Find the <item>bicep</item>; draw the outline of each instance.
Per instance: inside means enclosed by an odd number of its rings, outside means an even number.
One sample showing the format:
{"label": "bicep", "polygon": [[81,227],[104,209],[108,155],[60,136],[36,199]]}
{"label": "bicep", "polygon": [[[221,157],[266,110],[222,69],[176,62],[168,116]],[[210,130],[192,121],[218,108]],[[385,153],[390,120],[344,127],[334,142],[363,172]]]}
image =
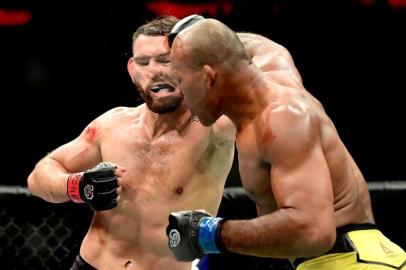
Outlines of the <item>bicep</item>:
{"label": "bicep", "polygon": [[93,139],[88,138],[88,135],[85,129],[82,134],[75,139],[61,146],[49,154],[49,158],[51,158],[55,160],[59,163],[69,172],[77,172],[85,170],[90,168],[102,161],[102,157],[98,143]]}
{"label": "bicep", "polygon": [[271,186],[278,208],[293,208],[298,210],[308,217],[317,221],[319,217],[323,217],[328,224],[332,226],[333,218],[333,208],[334,202],[333,195],[332,182],[328,165],[324,153],[320,139],[317,121],[308,118],[302,121],[295,119],[286,119],[285,124],[290,128],[285,128],[278,134],[273,146],[268,151],[269,157],[271,161]]}
{"label": "bicep", "polygon": [[[302,154],[303,156],[299,158],[292,163],[285,161],[276,162],[272,165],[271,172],[271,184],[274,195],[279,208],[294,208],[311,213],[316,211],[316,213],[323,210],[332,213],[333,209],[333,202],[332,185],[329,170],[321,146],[313,146],[308,153]],[[286,157],[287,160],[293,157]]]}

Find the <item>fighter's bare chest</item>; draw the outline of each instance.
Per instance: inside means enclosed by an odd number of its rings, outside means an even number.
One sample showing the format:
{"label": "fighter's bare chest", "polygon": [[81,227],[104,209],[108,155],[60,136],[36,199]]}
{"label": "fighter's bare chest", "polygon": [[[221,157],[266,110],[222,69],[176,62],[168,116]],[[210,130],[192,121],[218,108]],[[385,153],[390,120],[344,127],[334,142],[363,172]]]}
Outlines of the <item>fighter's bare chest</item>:
{"label": "fighter's bare chest", "polygon": [[132,133],[128,132],[124,134],[120,133],[115,134],[108,140],[104,141],[102,149],[103,160],[112,160],[126,167],[128,171],[128,176],[134,179],[146,179],[150,178],[157,179],[157,178],[164,179],[169,177],[180,178],[187,177],[199,164],[201,158],[207,147],[206,136],[200,135],[189,138],[188,135],[182,136],[175,132],[170,132],[161,136],[151,139],[142,132],[138,131]]}

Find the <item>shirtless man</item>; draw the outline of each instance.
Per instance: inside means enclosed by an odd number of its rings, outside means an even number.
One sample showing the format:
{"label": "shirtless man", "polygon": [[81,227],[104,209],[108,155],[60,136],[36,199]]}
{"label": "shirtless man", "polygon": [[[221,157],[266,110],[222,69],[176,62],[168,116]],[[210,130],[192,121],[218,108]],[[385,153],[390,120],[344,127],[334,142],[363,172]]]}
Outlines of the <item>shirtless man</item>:
{"label": "shirtless man", "polygon": [[184,104],[182,93],[167,82],[170,64],[167,35],[178,20],[173,17],[165,17],[150,22],[142,26],[134,33],[132,47],[133,55],[128,61],[128,72],[145,103],[135,108],[115,108],[98,117],[88,125],[78,137],[53,151],[38,162],[28,179],[28,187],[33,194],[53,203],[61,203],[71,200],[78,203],[85,202],[95,211],[91,226],[80,247],[80,253],[71,269],[97,269],[174,270],[191,269],[191,262],[178,262],[168,248],[165,233],[169,212],[187,209],[206,209],[211,215],[216,215],[222,196],[225,181],[231,167],[234,153],[235,128],[229,119],[223,117],[210,127],[204,127]]}
{"label": "shirtless man", "polygon": [[254,64],[260,69],[268,74],[268,75],[273,81],[283,85],[295,88],[303,88],[303,84],[302,79],[294,63],[293,59],[288,50],[281,45],[274,42],[265,37],[251,33],[237,33],[238,37],[243,44],[247,55],[251,58]]}
{"label": "shirtless man", "polygon": [[388,269],[406,269],[406,253],[384,236],[375,226],[367,186],[361,172],[341,140],[332,122],[319,102],[305,88],[288,86],[282,80],[275,80],[270,74],[259,69],[247,55],[242,44],[235,33],[219,21],[208,18],[180,31],[173,40],[171,54],[171,78],[184,94],[186,103],[205,126],[210,126],[223,115],[228,116],[237,127],[237,144],[241,178],[246,192],[256,202],[258,217],[250,220],[224,220],[200,211],[181,211],[172,213],[169,217],[169,224],[167,228],[168,244],[178,260],[187,261],[201,256],[206,253],[216,253],[226,251],[263,257],[288,258],[299,270]]}

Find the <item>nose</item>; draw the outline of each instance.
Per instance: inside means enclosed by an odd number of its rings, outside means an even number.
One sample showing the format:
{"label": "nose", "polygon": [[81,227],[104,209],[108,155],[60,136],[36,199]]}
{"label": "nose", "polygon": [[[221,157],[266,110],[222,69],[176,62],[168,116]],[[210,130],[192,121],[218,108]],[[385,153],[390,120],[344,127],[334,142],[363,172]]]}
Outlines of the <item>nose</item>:
{"label": "nose", "polygon": [[148,69],[150,72],[150,73],[154,74],[159,73],[165,70],[167,67],[158,62],[154,60],[152,60],[149,62]]}
{"label": "nose", "polygon": [[158,65],[160,64],[153,61],[151,61],[148,65],[146,71],[146,73],[148,80],[152,80],[152,78],[156,75],[164,72],[162,65]]}

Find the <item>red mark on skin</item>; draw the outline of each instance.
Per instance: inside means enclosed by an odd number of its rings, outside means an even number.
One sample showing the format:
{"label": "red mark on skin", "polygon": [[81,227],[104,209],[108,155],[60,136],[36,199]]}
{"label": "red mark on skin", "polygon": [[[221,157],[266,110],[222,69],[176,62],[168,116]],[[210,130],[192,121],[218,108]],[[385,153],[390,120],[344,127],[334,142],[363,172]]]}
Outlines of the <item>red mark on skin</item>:
{"label": "red mark on skin", "polygon": [[96,128],[92,127],[88,127],[85,132],[86,136],[90,139],[93,139],[95,136],[96,132]]}
{"label": "red mark on skin", "polygon": [[276,138],[276,136],[273,132],[271,128],[267,129],[263,134],[261,140],[261,145],[264,146],[265,146]]}

